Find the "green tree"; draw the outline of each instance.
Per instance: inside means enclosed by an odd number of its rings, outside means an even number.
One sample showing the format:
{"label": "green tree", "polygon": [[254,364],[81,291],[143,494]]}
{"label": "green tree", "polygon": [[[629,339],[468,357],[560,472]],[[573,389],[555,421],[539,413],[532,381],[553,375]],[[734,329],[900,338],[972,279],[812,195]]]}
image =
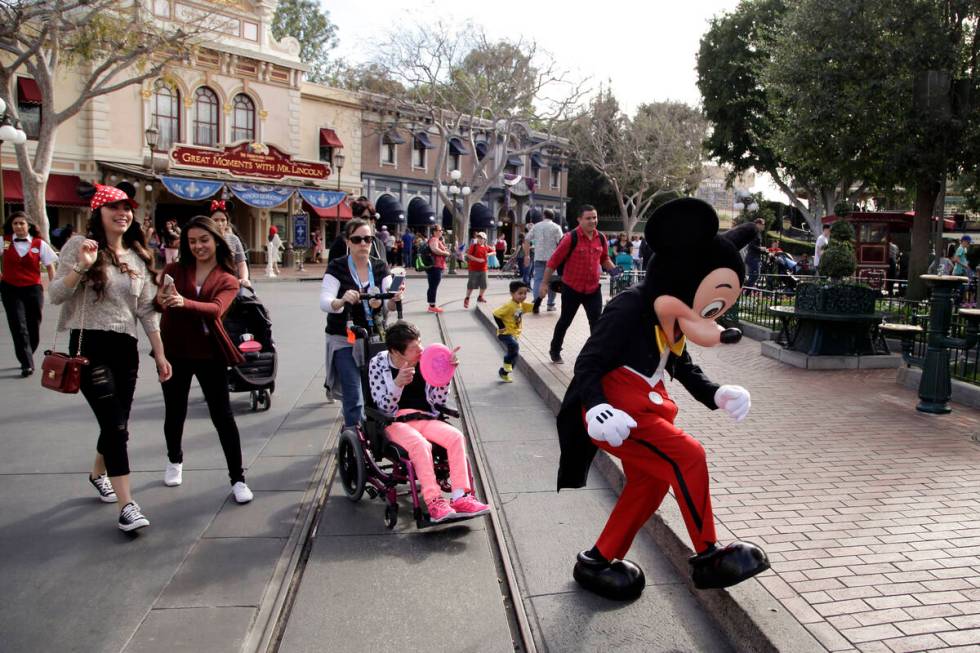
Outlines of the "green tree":
{"label": "green tree", "polygon": [[[160,21],[148,13],[148,2],[121,3],[116,0],[5,0],[0,6],[0,94],[14,120],[19,120],[17,103],[11,93],[13,76],[25,70],[36,81],[41,93],[42,107],[38,136],[31,156],[27,144],[15,145],[15,152],[23,186],[25,209],[38,226],[44,239],[48,237],[49,226],[46,211],[45,191],[53,160],[58,127],[76,115],[93,99],[161,75],[170,63],[184,59],[201,41],[201,36],[219,28],[220,17],[198,12],[193,24]],[[77,75],[72,84],[56,84],[56,78],[67,70]]]}
{"label": "green tree", "polygon": [[959,100],[970,96],[960,88],[976,88],[978,4],[973,0],[799,0],[767,41],[771,59],[761,76],[768,91],[775,118],[772,140],[777,156],[825,189],[835,180],[841,180],[838,189],[874,185],[880,188],[915,187],[915,212],[910,260],[911,297],[925,293],[918,276],[926,270],[930,246],[930,225],[942,181],[971,161],[975,164],[977,153],[969,149],[969,134],[978,117]]}
{"label": "green tree", "polygon": [[322,83],[330,80],[332,76],[330,52],[337,46],[337,27],[330,20],[328,11],[321,8],[320,3],[316,0],[279,0],[271,26],[273,35],[277,40],[290,35],[297,39],[300,45],[300,59],[311,67],[305,76],[308,81]]}

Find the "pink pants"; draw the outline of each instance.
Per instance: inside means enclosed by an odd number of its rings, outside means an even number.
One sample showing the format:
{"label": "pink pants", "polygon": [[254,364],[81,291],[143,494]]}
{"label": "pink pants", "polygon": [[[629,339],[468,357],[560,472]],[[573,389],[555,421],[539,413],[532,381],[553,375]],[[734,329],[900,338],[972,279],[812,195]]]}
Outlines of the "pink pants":
{"label": "pink pants", "polygon": [[[402,447],[407,451],[421,485],[423,498],[427,504],[443,495],[435,475],[431,442],[440,445],[447,450],[451,485],[454,490],[461,489],[468,493],[473,489],[469,487],[469,471],[463,434],[451,425],[439,420],[415,420],[408,422],[396,422],[386,427],[386,434],[392,442]],[[409,409],[397,411],[396,416],[417,411]]]}

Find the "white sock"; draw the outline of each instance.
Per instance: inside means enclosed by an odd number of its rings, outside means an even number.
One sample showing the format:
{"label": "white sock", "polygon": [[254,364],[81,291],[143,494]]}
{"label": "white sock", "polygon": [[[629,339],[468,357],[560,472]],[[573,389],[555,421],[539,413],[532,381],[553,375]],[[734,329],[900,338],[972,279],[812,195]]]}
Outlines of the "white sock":
{"label": "white sock", "polygon": [[453,489],[451,494],[451,498],[453,501],[457,500],[461,498],[466,494],[465,490],[461,489]]}

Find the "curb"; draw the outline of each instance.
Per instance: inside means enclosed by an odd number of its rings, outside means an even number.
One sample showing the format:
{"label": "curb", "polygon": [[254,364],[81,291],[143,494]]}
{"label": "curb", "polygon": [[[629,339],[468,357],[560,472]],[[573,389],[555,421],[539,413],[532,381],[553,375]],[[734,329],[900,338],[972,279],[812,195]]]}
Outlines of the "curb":
{"label": "curb", "polygon": [[[673,564],[698,602],[728,635],[736,651],[748,653],[775,653],[781,651],[791,651],[795,653],[826,652],[826,648],[755,578],[732,588],[708,591],[695,589],[690,580],[687,559],[694,553],[687,542],[688,536],[680,511],[673,502],[665,502],[644,527]],[[565,390],[565,382],[557,377],[551,370],[553,366],[549,364],[535,368],[524,354],[518,358],[517,366],[530,380],[534,389],[554,415],[559,411],[562,399],[557,392]],[[619,460],[599,449],[594,462],[595,467],[615,489],[622,490],[625,479]],[[496,325],[483,307],[477,307],[477,319],[495,335]]]}

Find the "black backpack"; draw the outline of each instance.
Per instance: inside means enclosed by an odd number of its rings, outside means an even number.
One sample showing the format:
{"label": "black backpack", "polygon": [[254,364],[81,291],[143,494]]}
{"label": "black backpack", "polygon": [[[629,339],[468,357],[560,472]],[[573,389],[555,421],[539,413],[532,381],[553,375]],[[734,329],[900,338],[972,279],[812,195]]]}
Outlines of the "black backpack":
{"label": "black backpack", "polygon": [[425,239],[418,247],[418,257],[425,268],[431,268],[434,264],[434,256],[430,247],[429,242]]}

